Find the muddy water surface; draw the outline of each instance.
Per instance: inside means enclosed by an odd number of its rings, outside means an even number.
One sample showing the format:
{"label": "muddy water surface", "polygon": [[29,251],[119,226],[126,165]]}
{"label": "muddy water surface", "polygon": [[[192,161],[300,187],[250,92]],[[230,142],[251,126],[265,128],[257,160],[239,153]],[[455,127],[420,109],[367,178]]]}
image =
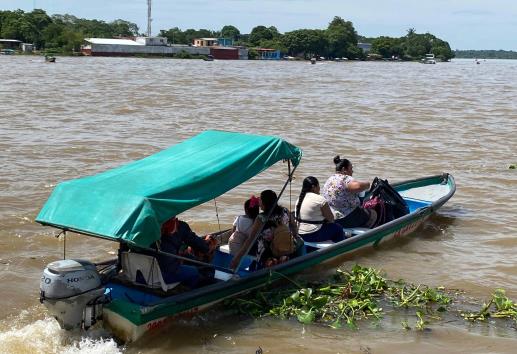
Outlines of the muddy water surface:
{"label": "muddy water surface", "polygon": [[[513,353],[517,344],[517,331],[510,326],[486,325],[472,326],[459,321],[435,323],[428,332],[404,331],[397,316],[385,319],[380,326],[363,325],[359,331],[336,330],[289,321],[237,319],[218,309],[187,322],[181,322],[127,347],[117,346],[107,333],[93,333],[91,338],[74,338],[62,333],[38,301],[39,276],[45,264],[63,257],[63,240],[55,237],[56,231],[34,223],[34,218],[54,186],[64,180],[89,175],[147,156],[209,128],[281,136],[304,150],[304,154],[290,197],[288,192],[281,202],[287,206],[294,202],[302,179],[310,174],[324,181],[332,172],[332,157],[337,154],[352,160],[356,178],[369,179],[379,176],[395,181],[445,172],[455,175],[458,190],[453,199],[410,238],[344,262],[345,267],[358,263],[383,269],[390,278],[461,289],[483,301],[496,286],[506,289],[509,296],[517,300],[517,218],[514,204],[517,199],[517,171],[508,169],[508,164],[517,163],[517,61],[483,61],[480,66],[469,60],[425,66],[417,63],[323,62],[313,65],[303,62],[217,61],[111,58],[58,58],[54,65],[36,57],[0,56],[0,353],[163,353],[167,352],[230,353],[253,353],[259,346],[266,352],[379,353],[433,353],[438,352]],[[265,188],[280,189],[286,168],[280,164],[216,201],[221,227],[230,225],[246,197]],[[98,260],[112,257],[116,245],[71,234],[67,239],[66,256]],[[214,204],[210,202],[183,215],[199,233],[219,229]]]}

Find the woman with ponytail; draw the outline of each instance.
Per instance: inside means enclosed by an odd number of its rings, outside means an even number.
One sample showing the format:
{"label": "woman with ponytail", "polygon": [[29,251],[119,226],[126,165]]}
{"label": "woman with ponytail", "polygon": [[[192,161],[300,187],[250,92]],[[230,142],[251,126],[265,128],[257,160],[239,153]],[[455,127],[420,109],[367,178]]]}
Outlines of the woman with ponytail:
{"label": "woman with ponytail", "polygon": [[376,221],[377,215],[373,209],[367,209],[361,208],[361,203],[358,194],[370,188],[370,182],[364,182],[358,181],[353,178],[353,167],[350,161],[346,159],[341,159],[339,155],[333,159],[336,169],[336,173],[328,178],[323,188],[323,196],[328,202],[335,216],[335,222],[345,228],[362,227],[370,228]]}
{"label": "woman with ponytail", "polygon": [[342,227],[334,222],[334,217],[327,202],[323,197],[319,195],[320,187],[318,180],[314,177],[310,176],[304,179],[301,192],[296,204],[296,219],[299,223],[298,231],[300,236],[307,242],[320,242],[330,240],[334,242],[338,242],[344,239]]}

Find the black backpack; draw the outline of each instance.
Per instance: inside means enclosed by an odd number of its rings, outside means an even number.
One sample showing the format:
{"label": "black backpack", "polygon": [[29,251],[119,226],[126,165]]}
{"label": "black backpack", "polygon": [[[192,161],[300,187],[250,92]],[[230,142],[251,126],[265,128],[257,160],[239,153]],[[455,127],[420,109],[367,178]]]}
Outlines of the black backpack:
{"label": "black backpack", "polygon": [[390,221],[401,217],[409,213],[409,209],[407,204],[400,194],[389,184],[387,180],[383,180],[377,177],[376,177],[372,183],[369,193],[369,200],[377,197],[383,201],[385,206],[385,218],[381,223],[385,223]]}

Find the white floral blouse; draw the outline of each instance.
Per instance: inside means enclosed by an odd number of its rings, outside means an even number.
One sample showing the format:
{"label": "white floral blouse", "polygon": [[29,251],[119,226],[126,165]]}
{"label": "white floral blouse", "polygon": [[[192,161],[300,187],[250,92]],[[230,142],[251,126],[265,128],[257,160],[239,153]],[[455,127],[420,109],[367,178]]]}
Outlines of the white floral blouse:
{"label": "white floral blouse", "polygon": [[335,218],[343,218],[353,211],[356,207],[360,206],[360,200],[357,193],[349,192],[347,187],[350,182],[355,180],[350,176],[336,173],[327,179],[323,188],[322,195],[327,201],[332,210],[337,214]]}

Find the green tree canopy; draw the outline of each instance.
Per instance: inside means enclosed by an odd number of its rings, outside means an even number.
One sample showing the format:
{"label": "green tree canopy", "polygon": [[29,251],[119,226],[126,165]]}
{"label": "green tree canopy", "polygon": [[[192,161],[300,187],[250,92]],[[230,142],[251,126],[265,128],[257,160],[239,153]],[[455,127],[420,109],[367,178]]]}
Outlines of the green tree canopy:
{"label": "green tree canopy", "polygon": [[[251,47],[264,47],[278,49],[290,55],[308,57],[315,55],[329,57],[347,57],[353,59],[363,57],[362,50],[357,47],[358,38],[372,44],[372,53],[376,53],[384,57],[396,56],[408,59],[419,59],[428,53],[434,53],[436,57],[447,60],[455,56],[448,43],[428,33],[418,34],[414,28],[408,29],[406,36],[398,38],[385,37],[371,38],[359,37],[352,23],[336,15],[325,29],[300,29],[281,34],[275,26],[266,27],[262,25],[254,27],[250,34],[242,34],[235,26],[226,25],[219,32],[206,29],[187,29],[183,31],[177,27],[159,31],[161,36],[167,37],[170,43],[183,44],[191,44],[195,38],[216,37],[222,36],[233,39],[235,44]],[[38,49],[50,48],[67,52],[79,50],[83,39],[89,37],[130,37],[138,35],[138,25],[121,19],[109,22],[79,18],[70,14],[48,16],[44,10],[36,9],[27,13],[21,10],[11,11],[0,11],[0,37],[19,40],[28,43],[34,43]]]}
{"label": "green tree canopy", "polygon": [[398,38],[387,37],[383,36],[376,38],[371,41],[372,45],[371,51],[384,57],[390,57],[394,56],[412,60],[419,60],[429,53],[433,53],[438,58],[442,60],[448,60],[454,57],[454,54],[451,49],[448,42],[444,41],[429,33],[422,34],[418,34],[413,27],[407,30],[406,36]]}
{"label": "green tree canopy", "polygon": [[183,31],[177,27],[175,27],[168,30],[161,30],[159,35],[167,38],[170,43],[179,44],[192,44],[194,39],[201,38],[206,38],[219,37],[220,33],[219,32],[206,29],[198,29],[200,30],[192,29],[188,29]]}
{"label": "green tree canopy", "polygon": [[328,46],[328,41],[324,30],[301,29],[285,33],[282,39],[282,43],[287,49],[289,55],[298,56],[303,56],[306,58],[316,55],[326,55],[326,50]]}
{"label": "green tree canopy", "polygon": [[230,25],[227,25],[223,27],[220,32],[222,37],[231,39],[236,40],[239,38],[240,34],[240,33],[239,29],[234,26]]}
{"label": "green tree canopy", "polygon": [[277,29],[273,26],[269,27],[270,28],[260,25],[262,26],[257,26],[253,28],[249,36],[249,41],[251,44],[256,46],[260,44],[261,41],[266,40],[272,40],[280,37],[280,35]]}
{"label": "green tree canopy", "polygon": [[393,56],[401,58],[404,55],[403,42],[401,38],[397,38],[382,36],[377,38],[372,41],[372,45],[371,52],[380,54],[383,58],[390,58]]}
{"label": "green tree canopy", "polygon": [[326,33],[328,40],[328,56],[335,57],[350,57],[354,58],[356,54],[354,50],[357,47],[358,37],[352,22],[343,20],[342,18],[336,16],[329,24]]}

